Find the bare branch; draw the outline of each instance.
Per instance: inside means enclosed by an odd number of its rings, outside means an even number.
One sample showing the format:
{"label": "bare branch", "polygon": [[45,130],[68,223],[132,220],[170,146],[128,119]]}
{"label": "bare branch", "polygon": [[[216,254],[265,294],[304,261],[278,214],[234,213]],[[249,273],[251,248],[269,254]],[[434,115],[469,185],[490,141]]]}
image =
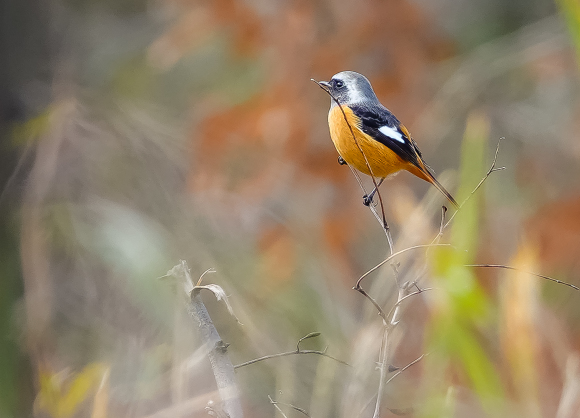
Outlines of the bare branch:
{"label": "bare branch", "polygon": [[399,370],[388,379],[385,385],[389,383],[398,376],[409,368],[414,365],[420,361],[426,356],[430,353],[425,353],[427,354],[423,354]]}
{"label": "bare branch", "polygon": [[427,248],[437,246],[444,246],[448,247],[452,245],[448,244],[441,244],[436,243],[432,244],[423,244],[410,247],[404,249],[392,254],[384,260],[368,271],[359,278],[356,284],[352,289],[359,290],[362,280],[370,274],[382,266],[390,261],[394,258],[406,252],[417,249],[423,248]]}
{"label": "bare branch", "polygon": [[576,290],[580,290],[580,288],[574,285],[551,277],[532,272],[525,271],[517,268],[505,265],[493,264],[469,264],[465,267],[488,268],[497,268],[511,270],[523,273],[540,278],[570,287]]}
{"label": "bare branch", "polygon": [[492,173],[498,171],[504,170],[507,167],[502,167],[496,168],[496,164],[501,142],[501,141],[506,139],[502,136],[498,141],[496,149],[492,163],[489,169],[485,175],[473,190],[465,199],[460,206],[453,214],[443,228],[446,228],[451,222],[459,211],[470,199],[478,190]]}
{"label": "bare branch", "polygon": [[442,206],[441,215],[441,217],[439,231],[436,237],[433,239],[432,244],[437,243],[439,243],[442,236],[444,232],[444,230],[446,226],[445,222],[445,218],[447,210],[448,210],[446,206]]}
{"label": "bare branch", "polygon": [[[239,396],[239,392],[232,363],[227,354],[228,345],[223,342],[213,323],[200,295],[202,289],[211,290],[218,299],[225,298],[225,292],[217,285],[211,285],[193,287],[193,282],[186,261],[180,259],[180,263],[173,267],[164,277],[173,277],[183,286],[183,290],[189,295],[188,306],[188,312],[194,318],[195,328],[206,350],[217,385],[221,401],[221,406],[230,418],[243,418],[243,412]],[[231,306],[226,302],[231,314]]]}
{"label": "bare branch", "polygon": [[284,403],[272,400],[272,398],[268,395],[271,404],[275,406],[282,415],[287,418],[286,416],[277,405],[280,405],[287,406],[299,412],[308,417],[310,417],[310,415],[302,408],[292,405],[293,404]]}
{"label": "bare branch", "polygon": [[[386,384],[391,382],[395,378],[429,354],[429,353],[422,355],[401,369],[400,369],[392,376],[386,382]],[[412,412],[413,408],[397,409],[387,407],[391,412],[397,415],[404,415]],[[358,415],[359,418],[364,411],[368,408],[372,401],[377,395],[374,395],[367,401],[363,407]]]}
{"label": "bare branch", "polygon": [[284,412],[279,408],[278,403],[278,402],[273,401],[269,394],[268,397],[270,401],[271,404],[281,413],[284,418],[288,418]]}
{"label": "bare branch", "polygon": [[357,284],[353,289],[357,291],[367,298],[374,306],[378,311],[378,313],[386,324],[387,319],[387,316],[384,311],[378,303],[357,283]]}
{"label": "bare branch", "polygon": [[420,289],[416,291],[399,298],[398,300],[393,306],[389,312],[387,316],[387,318],[392,317],[394,320],[394,313],[397,307],[398,308],[402,303],[402,302],[411,297],[422,293],[426,291],[435,290],[437,289],[435,288],[418,288]]}
{"label": "bare branch", "polygon": [[385,393],[384,389],[386,384],[386,376],[388,372],[387,357],[388,359],[388,344],[389,328],[387,324],[385,324],[383,332],[383,336],[381,348],[380,363],[379,369],[380,371],[380,377],[376,403],[373,418],[379,418],[382,401]]}
{"label": "bare branch", "polygon": [[208,355],[217,384],[224,410],[228,414],[230,418],[239,418],[243,417],[242,407],[239,398],[239,390],[236,382],[234,368],[227,354],[227,345],[223,343],[216,329],[213,324],[200,295],[200,288],[195,288],[191,294],[191,301],[189,309],[190,314],[196,321],[196,327],[201,338],[208,350]]}
{"label": "bare branch", "polygon": [[245,362],[234,366],[234,369],[236,369],[259,362],[273,358],[288,356],[292,355],[311,354],[320,355],[331,359],[345,365],[350,366],[348,363],[327,354],[327,347],[324,351],[314,350],[306,350],[300,349],[300,343],[304,340],[309,338],[313,338],[322,334],[318,332],[314,332],[308,334],[300,339],[297,344],[297,349],[293,351],[286,352],[268,355]]}
{"label": "bare branch", "polygon": [[305,340],[308,339],[317,337],[321,335],[321,333],[319,332],[312,332],[299,339],[297,343],[297,350],[295,351],[300,351],[300,343]]}

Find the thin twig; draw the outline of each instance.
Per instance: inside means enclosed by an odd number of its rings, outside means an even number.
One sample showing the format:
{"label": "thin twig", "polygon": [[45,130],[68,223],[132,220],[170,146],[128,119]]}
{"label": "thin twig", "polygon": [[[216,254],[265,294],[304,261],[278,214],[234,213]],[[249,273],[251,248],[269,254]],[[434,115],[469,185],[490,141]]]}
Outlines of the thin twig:
{"label": "thin twig", "polygon": [[551,277],[532,272],[526,271],[513,267],[505,265],[493,264],[469,264],[465,267],[488,268],[497,268],[510,270],[519,272],[547,280],[560,284],[570,287],[576,290],[580,290],[580,288],[574,285]]}
{"label": "thin twig", "polygon": [[209,273],[216,273],[216,270],[213,268],[209,268],[201,274],[196,284],[196,286],[200,286],[202,282],[204,276]]}
{"label": "thin twig", "polygon": [[421,244],[406,248],[395,253],[394,253],[381,262],[361,276],[358,280],[356,284],[352,289],[358,290],[363,279],[376,270],[396,257],[406,252],[413,250],[422,248],[426,248],[436,246],[445,246],[447,247],[452,245],[448,244]]}
{"label": "thin twig", "polygon": [[272,398],[268,395],[271,404],[272,404],[277,408],[279,412],[281,412],[284,417],[286,417],[286,416],[277,405],[280,405],[287,406],[299,412],[308,417],[310,417],[310,416],[304,409],[288,403],[284,403],[272,400]]}
{"label": "thin twig", "polygon": [[283,411],[279,408],[278,403],[278,402],[272,400],[272,399],[269,394],[268,397],[270,401],[271,404],[281,413],[284,418],[288,418]]}
{"label": "thin twig", "polygon": [[382,308],[363,288],[357,284],[358,285],[352,288],[357,291],[367,298],[373,305],[377,310],[379,315],[380,315],[384,322],[386,323],[387,319],[387,316]]}
{"label": "thin twig", "polygon": [[234,366],[234,369],[240,368],[255,363],[273,358],[293,355],[306,354],[314,354],[323,356],[334,360],[340,363],[345,365],[350,366],[348,363],[327,354],[326,352],[328,347],[326,347],[323,351],[315,350],[303,350],[300,348],[300,344],[303,340],[311,338],[317,337],[321,334],[318,332],[314,332],[306,335],[298,340],[297,346],[296,350],[292,351],[268,355],[245,362]]}
{"label": "thin twig", "polygon": [[393,306],[394,310],[392,308],[392,317],[390,312],[389,314],[390,318],[391,318],[389,322],[388,323],[391,328],[394,328],[399,322],[400,301],[405,298],[405,294],[407,291],[408,282],[403,287],[399,287],[397,299],[397,303]]}
{"label": "thin twig", "polygon": [[326,351],[310,350],[302,350],[298,351],[297,350],[269,355],[268,355],[245,362],[234,366],[234,369],[236,369],[259,362],[273,358],[288,356],[292,355],[311,354],[321,355],[322,356],[327,357],[347,366],[351,366],[350,364],[327,354],[326,355]]}
{"label": "thin twig", "polygon": [[432,288],[428,287],[429,288],[425,288],[419,289],[420,290],[408,294],[398,299],[398,300],[393,306],[387,315],[387,319],[388,318],[392,316],[394,319],[394,312],[398,306],[399,307],[402,303],[402,302],[411,297],[422,293],[426,291],[435,290],[436,290],[436,288]]}
{"label": "thin twig", "polygon": [[[392,376],[385,383],[389,383],[395,378],[412,366],[421,360],[430,353],[427,353],[422,355],[401,369],[400,369]],[[379,394],[376,394],[371,397],[365,404],[358,415],[360,417],[365,410],[369,407],[373,400]],[[387,407],[391,412],[396,413],[395,410]]]}
{"label": "thin twig", "polygon": [[388,372],[387,360],[388,356],[389,328],[387,323],[384,326],[382,342],[381,346],[380,365],[379,369],[380,371],[380,377],[376,403],[373,418],[379,418],[382,401],[385,393],[384,389],[387,383],[386,376]]}
{"label": "thin twig", "polygon": [[465,199],[460,206],[453,214],[444,226],[444,230],[450,224],[459,211],[470,199],[478,190],[492,173],[498,171],[504,170],[507,167],[502,167],[496,168],[496,164],[501,142],[501,141],[506,139],[504,137],[500,137],[497,144],[493,160],[491,165],[488,171],[485,176],[484,176],[473,190]]}
{"label": "thin twig", "polygon": [[[371,204],[368,206],[374,216],[381,226],[381,228],[385,231],[390,251],[390,255],[393,252],[394,246],[388,225],[387,226],[388,231],[385,230],[385,224],[386,220],[384,216],[382,217],[385,219],[381,219],[381,217],[378,213],[375,208],[376,205]],[[359,175],[356,169],[349,165],[348,166],[358,183],[360,187],[364,194],[364,195],[368,195],[363,183],[361,180]]]}
{"label": "thin twig", "polygon": [[441,214],[441,218],[440,222],[439,231],[436,237],[433,239],[432,244],[435,243],[439,243],[442,236],[444,232],[445,226],[445,218],[447,211],[448,210],[446,206],[442,206]]}
{"label": "thin twig", "polygon": [[429,353],[425,353],[420,356],[399,370],[395,373],[387,380],[386,384],[390,383],[390,382],[398,376],[409,368],[417,363],[422,360],[425,356],[429,355]]}
{"label": "thin twig", "polygon": [[312,332],[300,338],[297,343],[297,350],[295,351],[300,351],[300,346],[301,342],[307,339],[314,338],[319,336],[322,334],[319,332]]}
{"label": "thin twig", "polygon": [[353,175],[357,181],[360,187],[364,194],[367,194],[367,192],[365,187],[356,169],[350,165],[347,165],[351,171]]}

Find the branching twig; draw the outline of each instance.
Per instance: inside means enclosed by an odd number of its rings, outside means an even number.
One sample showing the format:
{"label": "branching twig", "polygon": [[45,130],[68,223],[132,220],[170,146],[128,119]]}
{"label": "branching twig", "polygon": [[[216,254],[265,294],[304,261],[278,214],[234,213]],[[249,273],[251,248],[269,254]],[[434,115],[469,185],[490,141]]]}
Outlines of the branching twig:
{"label": "branching twig", "polygon": [[408,285],[408,281],[401,287],[399,287],[397,299],[397,303],[395,304],[393,308],[389,314],[390,320],[387,325],[391,328],[395,328],[399,321],[400,301],[405,298],[405,294],[407,293]]}
{"label": "branching twig", "polygon": [[384,322],[386,323],[387,319],[387,316],[382,308],[374,298],[373,298],[360,286],[356,287],[356,286],[352,288],[360,293],[370,301],[377,310],[379,315],[380,315]]}
{"label": "branching twig", "polygon": [[[386,325],[388,322],[388,318],[391,317],[391,312],[387,315],[382,308],[374,298],[372,297],[362,288],[361,283],[364,278],[377,269],[399,255],[408,251],[416,249],[421,248],[436,246],[450,246],[450,244],[427,244],[423,245],[420,245],[409,247],[398,252],[393,254],[371,269],[361,276],[358,280],[356,285],[352,288],[360,293],[370,301],[377,310]],[[410,295],[405,296],[399,291],[399,297],[403,299]],[[394,306],[395,309],[400,303],[402,299],[399,299],[397,303]],[[414,294],[421,293],[420,288],[418,292],[414,292]]]}
{"label": "branching twig", "polygon": [[501,142],[501,141],[505,139],[504,137],[500,137],[498,141],[492,163],[488,171],[473,190],[464,200],[459,207],[453,214],[450,218],[445,225],[443,229],[447,228],[447,227],[452,221],[459,211],[470,199],[478,190],[492,173],[498,171],[504,170],[507,167],[502,167],[496,168],[496,164]]}
{"label": "branching twig", "polygon": [[278,411],[285,417],[287,418],[287,417],[283,412],[278,406],[278,405],[282,405],[287,406],[299,412],[308,417],[310,417],[310,416],[304,409],[291,404],[275,401],[268,395],[271,404],[275,406]]}
{"label": "branching twig", "polygon": [[[371,273],[397,256],[407,251],[419,248],[427,248],[433,246],[449,246],[449,244],[430,244],[428,245],[419,245],[407,248],[391,255],[360,277],[356,284],[353,288],[367,298],[375,307],[383,320],[383,335],[379,363],[380,377],[376,403],[373,418],[378,418],[380,415],[381,405],[383,401],[386,386],[393,378],[387,379],[388,367],[389,335],[390,331],[396,327],[399,322],[396,313],[403,301],[412,296],[421,293],[426,290],[431,290],[430,288],[426,289],[419,289],[418,291],[405,295],[408,286],[399,287],[397,302],[393,306],[387,316],[381,307],[361,286],[362,280]],[[395,267],[395,274],[398,272]]]}
{"label": "branching twig", "polygon": [[323,351],[315,350],[302,350],[300,347],[300,343],[304,340],[310,338],[316,337],[320,335],[320,333],[310,333],[299,340],[297,344],[297,349],[293,351],[286,352],[268,355],[245,362],[234,366],[234,369],[236,369],[259,362],[273,358],[288,356],[292,355],[309,354],[314,354],[324,356],[336,361],[340,363],[345,365],[350,366],[348,363],[327,354],[326,352],[328,347],[326,347]]}
{"label": "branching twig", "polygon": [[442,206],[441,215],[441,217],[439,231],[436,237],[433,239],[432,244],[435,243],[439,243],[442,236],[444,232],[445,226],[445,218],[447,210],[448,210],[446,206]]}
{"label": "branching twig", "polygon": [[387,380],[386,384],[390,383],[390,382],[398,376],[409,368],[417,363],[422,360],[425,356],[429,355],[429,353],[425,353],[420,356],[399,370],[395,373]]}
{"label": "branching twig", "polygon": [[560,284],[570,287],[576,290],[580,290],[580,288],[574,285],[551,277],[540,274],[522,270],[517,268],[505,265],[493,264],[469,264],[465,267],[486,268],[497,268],[510,270],[519,272],[547,280]]}
{"label": "branching twig", "polygon": [[397,302],[393,305],[391,309],[387,315],[387,318],[392,317],[394,320],[394,313],[397,307],[398,308],[402,303],[402,302],[411,297],[422,293],[426,291],[434,290],[437,288],[431,288],[427,287],[429,288],[423,288],[399,298]]}
{"label": "branching twig", "polygon": [[[422,360],[426,356],[430,354],[427,353],[420,356],[399,370],[394,374],[385,382],[385,386],[409,368],[417,363]],[[407,408],[403,410],[395,409],[387,407],[390,411],[398,415],[404,415],[412,412],[412,408]],[[362,414],[369,406],[375,397],[378,397],[378,393],[371,397],[365,404],[360,412],[358,416],[360,417]]]}
{"label": "branching twig", "polygon": [[362,280],[370,274],[382,266],[390,261],[394,258],[408,251],[422,248],[426,248],[436,246],[452,246],[449,244],[439,244],[436,243],[432,244],[422,244],[409,247],[394,253],[381,262],[361,276],[358,280],[356,284],[352,289],[359,291]]}
{"label": "branching twig", "polygon": [[284,412],[279,408],[278,403],[278,402],[273,401],[269,394],[268,397],[270,401],[271,404],[281,413],[284,418],[288,418]]}

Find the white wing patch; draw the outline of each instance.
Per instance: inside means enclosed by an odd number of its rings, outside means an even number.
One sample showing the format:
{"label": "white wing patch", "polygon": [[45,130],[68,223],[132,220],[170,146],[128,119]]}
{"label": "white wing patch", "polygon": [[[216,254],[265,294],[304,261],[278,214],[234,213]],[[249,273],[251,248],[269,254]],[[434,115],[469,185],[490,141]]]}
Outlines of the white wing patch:
{"label": "white wing patch", "polygon": [[405,141],[401,133],[395,129],[385,125],[379,128],[379,131],[385,135],[401,143],[405,143]]}

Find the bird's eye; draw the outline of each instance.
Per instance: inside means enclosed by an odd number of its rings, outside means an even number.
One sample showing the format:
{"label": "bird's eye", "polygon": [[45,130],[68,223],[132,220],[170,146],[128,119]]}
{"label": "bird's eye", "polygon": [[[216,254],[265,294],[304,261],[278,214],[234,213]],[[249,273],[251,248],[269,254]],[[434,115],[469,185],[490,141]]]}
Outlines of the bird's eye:
{"label": "bird's eye", "polygon": [[335,83],[336,88],[342,88],[344,86],[344,82],[340,80],[336,80]]}

